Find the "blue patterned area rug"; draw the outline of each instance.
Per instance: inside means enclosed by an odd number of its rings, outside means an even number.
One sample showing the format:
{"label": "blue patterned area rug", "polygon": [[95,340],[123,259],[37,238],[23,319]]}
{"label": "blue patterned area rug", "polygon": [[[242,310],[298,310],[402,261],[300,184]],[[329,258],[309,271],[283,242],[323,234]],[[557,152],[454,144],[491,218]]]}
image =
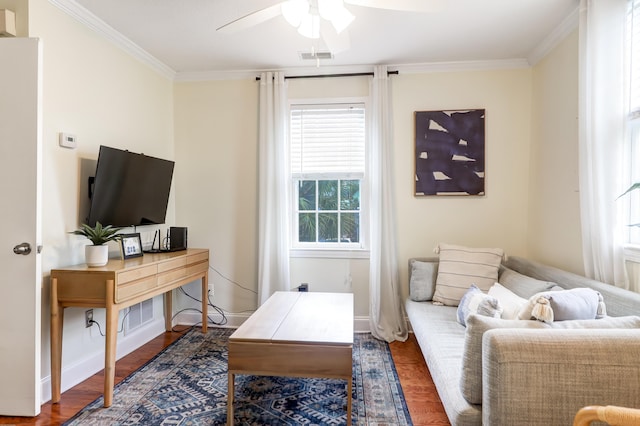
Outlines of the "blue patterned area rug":
{"label": "blue patterned area rug", "polygon": [[[102,397],[91,403],[64,425],[222,425],[226,423],[227,401],[227,340],[233,329],[213,328],[203,335],[198,328],[190,331],[116,386],[112,406],[104,409]],[[236,375],[235,425],[335,425],[346,424],[346,384],[345,380],[296,378]],[[354,425],[412,425],[409,414],[388,345],[367,334],[359,333],[354,336],[352,392],[352,421]]]}

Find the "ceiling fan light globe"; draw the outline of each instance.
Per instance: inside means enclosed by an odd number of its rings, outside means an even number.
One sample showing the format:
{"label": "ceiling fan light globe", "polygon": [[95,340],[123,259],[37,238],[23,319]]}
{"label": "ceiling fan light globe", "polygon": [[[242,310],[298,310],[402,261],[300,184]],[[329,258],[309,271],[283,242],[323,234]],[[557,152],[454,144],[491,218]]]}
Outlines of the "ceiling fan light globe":
{"label": "ceiling fan light globe", "polygon": [[299,27],[303,18],[309,11],[309,4],[307,0],[287,0],[282,3],[281,7],[281,11],[283,16],[288,23],[294,27]]}
{"label": "ceiling fan light globe", "polygon": [[320,16],[308,13],[303,18],[298,28],[298,32],[302,35],[308,38],[316,39],[320,37]]}
{"label": "ceiling fan light globe", "polygon": [[335,14],[331,20],[331,22],[335,30],[339,34],[351,24],[355,18],[355,16],[349,12],[346,8],[342,7]]}

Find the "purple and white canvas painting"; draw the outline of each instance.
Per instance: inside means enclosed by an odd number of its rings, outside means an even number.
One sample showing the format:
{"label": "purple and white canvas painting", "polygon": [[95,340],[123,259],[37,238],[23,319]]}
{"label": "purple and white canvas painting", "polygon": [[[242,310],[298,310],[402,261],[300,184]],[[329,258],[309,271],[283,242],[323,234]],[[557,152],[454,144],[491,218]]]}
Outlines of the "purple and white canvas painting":
{"label": "purple and white canvas painting", "polygon": [[480,109],[467,110],[415,111],[415,195],[485,195],[485,109]]}

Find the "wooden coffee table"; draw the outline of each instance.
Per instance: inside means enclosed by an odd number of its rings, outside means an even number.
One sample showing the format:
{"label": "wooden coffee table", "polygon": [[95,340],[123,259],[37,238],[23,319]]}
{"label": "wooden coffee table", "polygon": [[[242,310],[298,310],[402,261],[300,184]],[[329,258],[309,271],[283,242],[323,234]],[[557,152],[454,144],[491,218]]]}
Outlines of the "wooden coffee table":
{"label": "wooden coffee table", "polygon": [[354,327],[353,304],[353,293],[276,292],[229,337],[228,368],[228,401],[227,424],[233,425],[234,382],[236,374],[314,378],[333,378],[347,380],[347,424],[351,425],[352,393],[352,352]]}

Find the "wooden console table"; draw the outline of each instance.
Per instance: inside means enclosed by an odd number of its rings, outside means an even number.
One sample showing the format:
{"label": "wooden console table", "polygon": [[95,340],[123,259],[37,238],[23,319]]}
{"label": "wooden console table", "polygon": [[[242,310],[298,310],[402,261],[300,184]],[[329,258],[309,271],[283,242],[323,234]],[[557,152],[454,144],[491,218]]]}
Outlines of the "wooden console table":
{"label": "wooden console table", "polygon": [[207,325],[209,249],[188,249],[183,251],[147,254],[141,257],[124,260],[112,259],[103,267],[88,267],[84,264],[51,271],[51,371],[52,403],[60,402],[63,316],[64,308],[71,307],[106,308],[105,372],[104,387],[104,407],[112,405],[115,370],[118,315],[120,310],[158,295],[164,294],[165,329],[169,332],[172,328],[172,290],[201,278],[202,288],[202,330],[204,334],[207,330]]}

